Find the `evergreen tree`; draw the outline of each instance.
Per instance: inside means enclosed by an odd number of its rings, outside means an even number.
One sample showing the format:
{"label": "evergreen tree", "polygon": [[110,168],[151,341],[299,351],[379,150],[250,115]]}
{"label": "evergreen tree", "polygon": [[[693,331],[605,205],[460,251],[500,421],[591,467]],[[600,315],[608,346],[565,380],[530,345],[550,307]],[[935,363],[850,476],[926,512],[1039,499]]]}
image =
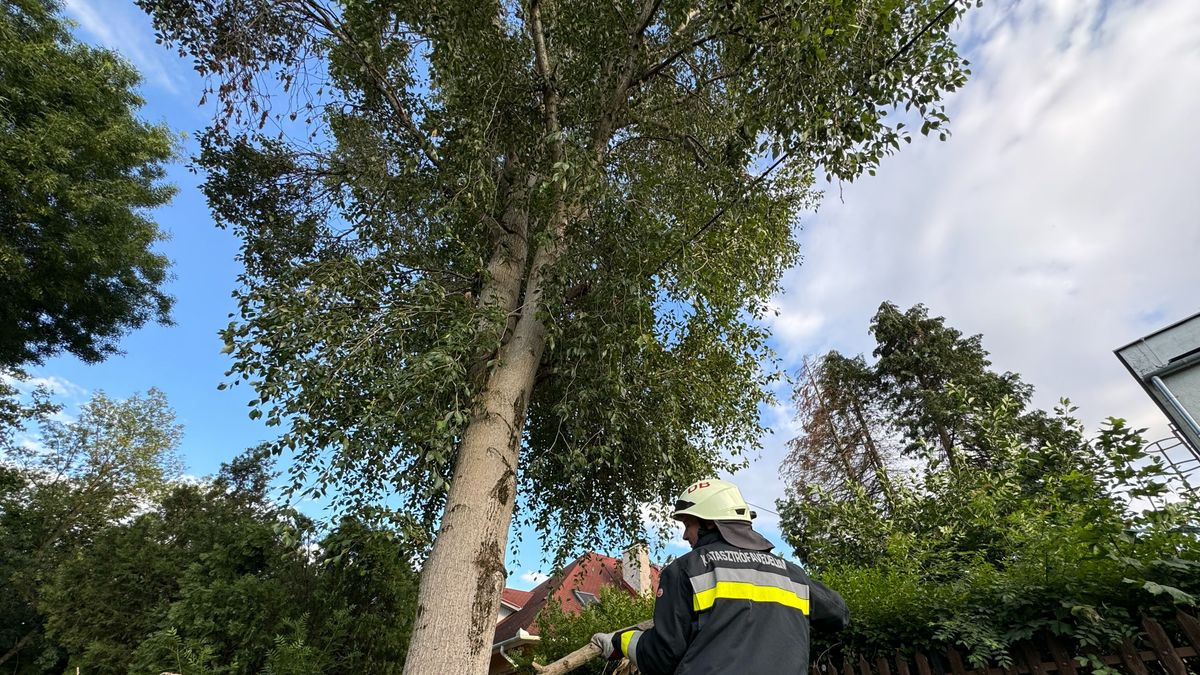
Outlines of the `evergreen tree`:
{"label": "evergreen tree", "polygon": [[954,387],[982,409],[993,408],[1006,399],[1016,402],[1023,410],[1034,390],[1014,373],[993,371],[980,335],[965,336],[955,328],[947,326],[943,317],[930,317],[926,306],[918,304],[903,313],[891,302],[884,302],[872,320],[870,331],[876,341],[874,370],[880,392],[893,420],[910,444],[922,441],[936,443],[948,465],[955,467],[964,451],[973,460],[987,462],[988,454],[985,439],[969,437],[970,421],[963,418],[964,408],[956,402]]}

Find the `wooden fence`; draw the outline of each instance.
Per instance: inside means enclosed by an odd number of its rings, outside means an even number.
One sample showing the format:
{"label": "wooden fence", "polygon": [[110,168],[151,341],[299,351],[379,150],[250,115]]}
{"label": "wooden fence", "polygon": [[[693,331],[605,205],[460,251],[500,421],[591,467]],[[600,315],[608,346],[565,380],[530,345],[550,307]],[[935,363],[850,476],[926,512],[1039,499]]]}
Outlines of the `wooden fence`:
{"label": "wooden fence", "polygon": [[[1044,637],[1015,646],[1012,655],[1013,665],[1008,668],[991,667],[985,668],[969,667],[961,653],[953,648],[933,654],[919,652],[905,656],[898,649],[891,655],[834,655],[826,656],[813,663],[811,675],[1046,675],[1051,672],[1060,675],[1089,675],[1092,668],[1080,665],[1074,658],[1079,652],[1073,651],[1056,638]],[[1187,644],[1177,647],[1168,631],[1159,622],[1147,617],[1141,621],[1142,632],[1137,639],[1125,642],[1117,654],[1102,655],[1101,659],[1107,665],[1130,675],[1197,675],[1200,671],[1200,620],[1180,609],[1173,626],[1178,640]]]}

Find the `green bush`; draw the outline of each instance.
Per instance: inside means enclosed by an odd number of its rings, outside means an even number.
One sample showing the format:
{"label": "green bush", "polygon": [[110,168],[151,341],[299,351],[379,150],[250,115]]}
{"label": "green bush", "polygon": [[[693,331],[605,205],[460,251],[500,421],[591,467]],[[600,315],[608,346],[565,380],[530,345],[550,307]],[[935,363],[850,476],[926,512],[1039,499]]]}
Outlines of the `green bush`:
{"label": "green bush", "polygon": [[795,493],[780,503],[785,536],[821,579],[844,595],[852,613],[852,626],[835,639],[857,652],[952,645],[965,648],[972,664],[1010,665],[1009,646],[1042,631],[1065,637],[1081,647],[1108,650],[1135,631],[1138,614],[1170,614],[1177,605],[1193,605],[1200,590],[1200,540],[1196,537],[1198,507],[1193,494],[1171,495],[1161,463],[1145,454],[1142,436],[1119,419],[1110,419],[1095,439],[1088,441],[1066,404],[1049,419],[1060,429],[1055,442],[1035,443],[1018,431],[1019,406],[1001,405],[983,411],[961,396],[962,418],[978,421],[970,437],[989,446],[989,460],[944,468],[932,452],[905,477],[892,479],[890,504],[859,491],[837,501],[819,492]]}
{"label": "green bush", "polygon": [[[565,611],[558,603],[548,603],[538,617],[537,623],[541,641],[524,656],[513,659],[524,665],[521,672],[528,673],[534,672],[529,665],[530,660],[546,665],[586,645],[594,633],[610,632],[642,622],[653,617],[654,597],[647,595],[634,596],[621,589],[605,587],[600,590],[598,602],[589,605],[578,613]],[[605,661],[597,659],[573,672],[585,675],[603,673]]]}

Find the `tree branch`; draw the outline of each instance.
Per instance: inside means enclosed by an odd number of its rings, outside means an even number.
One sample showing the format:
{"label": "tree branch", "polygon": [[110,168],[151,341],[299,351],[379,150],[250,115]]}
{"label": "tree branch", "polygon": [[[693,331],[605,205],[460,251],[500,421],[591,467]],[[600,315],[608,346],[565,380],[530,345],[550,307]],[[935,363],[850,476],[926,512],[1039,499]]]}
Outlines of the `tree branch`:
{"label": "tree branch", "polygon": [[600,161],[607,149],[608,142],[616,127],[617,118],[627,99],[628,94],[635,82],[634,76],[638,65],[638,58],[644,44],[645,32],[652,22],[661,4],[661,0],[644,0],[636,25],[631,32],[628,49],[614,89],[606,109],[600,118],[594,131],[592,142],[596,160]]}
{"label": "tree branch", "polygon": [[[632,82],[631,86],[639,86],[651,79],[673,64],[682,57],[696,49],[712,41],[725,36],[739,34],[737,28],[711,32],[695,39],[670,54],[642,73]],[[757,24],[780,18],[778,14],[773,12],[758,17]]]}
{"label": "tree branch", "polygon": [[384,75],[375,64],[364,58],[357,48],[354,40],[344,32],[335,17],[327,11],[315,0],[298,0],[301,11],[305,11],[310,18],[331,34],[336,37],[345,45],[350,46],[359,63],[371,78],[407,131],[411,134],[425,156],[435,167],[441,166],[436,147],[428,136],[419,128],[407,106],[403,103]]}
{"label": "tree branch", "polygon": [[639,86],[652,78],[667,68],[684,55],[705,44],[729,33],[729,30],[708,34],[694,40],[671,54],[641,74],[632,82],[630,86]]}
{"label": "tree branch", "polygon": [[11,648],[4,655],[0,656],[0,665],[2,665],[18,653],[35,637],[37,630],[34,628],[30,630]]}
{"label": "tree branch", "polygon": [[539,0],[532,0],[530,4],[530,27],[535,49],[535,60],[538,72],[542,79],[544,115],[547,133],[553,140],[551,147],[551,158],[554,165],[562,161],[564,153],[563,142],[558,119],[558,110],[559,96],[553,78],[541,17],[540,4]]}

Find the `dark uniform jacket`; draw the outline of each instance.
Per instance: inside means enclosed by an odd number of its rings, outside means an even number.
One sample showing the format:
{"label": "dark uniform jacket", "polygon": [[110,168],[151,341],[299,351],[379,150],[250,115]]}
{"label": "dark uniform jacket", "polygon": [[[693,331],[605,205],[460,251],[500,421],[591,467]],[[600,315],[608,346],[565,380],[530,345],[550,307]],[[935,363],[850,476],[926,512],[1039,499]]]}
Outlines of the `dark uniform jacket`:
{"label": "dark uniform jacket", "polygon": [[767,551],[746,550],[725,542],[716,531],[703,535],[693,550],[662,569],[654,614],[654,628],[620,636],[621,649],[645,675],[804,675],[808,672],[810,627],[822,631],[838,631],[848,624],[848,611],[840,595],[810,578],[801,568]]}

